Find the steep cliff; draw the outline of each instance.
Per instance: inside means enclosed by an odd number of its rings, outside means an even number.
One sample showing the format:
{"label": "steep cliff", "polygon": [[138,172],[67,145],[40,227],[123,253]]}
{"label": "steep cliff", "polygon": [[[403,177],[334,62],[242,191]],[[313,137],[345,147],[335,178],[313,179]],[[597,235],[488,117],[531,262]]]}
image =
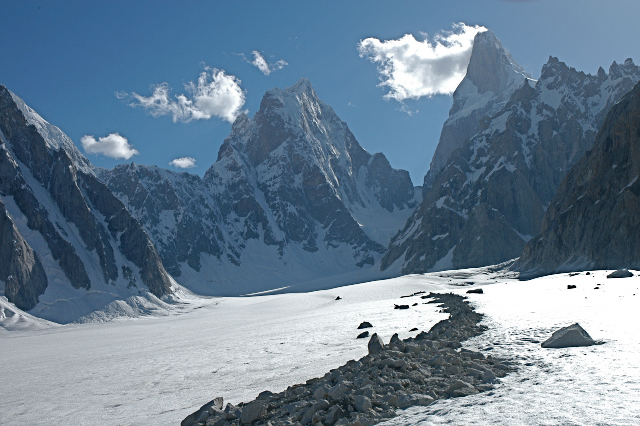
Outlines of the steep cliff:
{"label": "steep cliff", "polygon": [[561,271],[580,270],[584,268],[597,269],[640,268],[640,83],[610,110],[602,126],[592,149],[568,172],[545,214],[542,232],[526,245],[522,255],[514,265],[514,269],[523,272],[523,277]]}
{"label": "steep cliff", "polygon": [[77,149],[70,139],[56,127],[47,122],[4,86],[0,86],[0,196],[5,214],[4,225],[21,249],[22,255],[11,257],[11,244],[3,244],[0,257],[10,258],[14,265],[11,270],[22,270],[21,275],[11,274],[14,278],[21,276],[17,289],[6,284],[5,294],[10,302],[38,316],[60,322],[73,321],[119,298],[124,298],[147,289],[158,298],[170,292],[171,282],[153,245],[142,228],[128,212],[124,206],[95,175],[93,166]]}

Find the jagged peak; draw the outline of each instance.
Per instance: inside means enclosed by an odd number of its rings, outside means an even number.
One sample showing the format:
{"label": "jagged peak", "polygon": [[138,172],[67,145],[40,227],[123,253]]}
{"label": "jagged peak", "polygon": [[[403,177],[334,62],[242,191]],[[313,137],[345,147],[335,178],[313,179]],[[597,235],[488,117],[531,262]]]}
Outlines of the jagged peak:
{"label": "jagged peak", "polygon": [[530,78],[530,76],[514,59],[508,51],[504,48],[499,40],[491,31],[487,30],[476,34],[470,59],[465,78],[471,81],[478,89],[479,93],[490,91],[498,93],[506,89],[513,81],[516,74]]}
{"label": "jagged peak", "polygon": [[298,93],[311,91],[315,93],[314,89],[313,88],[309,79],[305,77],[301,77],[295,84],[286,89],[285,90]]}

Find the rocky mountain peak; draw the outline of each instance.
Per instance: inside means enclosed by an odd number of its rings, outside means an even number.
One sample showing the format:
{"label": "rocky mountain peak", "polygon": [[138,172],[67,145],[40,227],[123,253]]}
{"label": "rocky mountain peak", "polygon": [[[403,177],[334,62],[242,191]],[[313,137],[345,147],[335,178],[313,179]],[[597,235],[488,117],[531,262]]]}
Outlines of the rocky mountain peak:
{"label": "rocky mountain peak", "polygon": [[500,93],[506,89],[518,75],[524,75],[528,76],[522,67],[516,63],[512,56],[502,45],[496,36],[490,31],[479,32],[475,37],[473,48],[469,64],[467,70],[466,78],[476,86],[480,94],[490,91],[494,93]]}
{"label": "rocky mountain peak", "polygon": [[453,104],[442,130],[439,142],[431,162],[429,171],[425,178],[423,193],[430,187],[436,174],[444,167],[451,153],[461,146],[471,136],[477,131],[484,117],[493,115],[502,109],[514,91],[522,86],[523,80],[531,78],[503,46],[495,35],[490,30],[476,34],[466,75],[457,88],[453,95]]}
{"label": "rocky mountain peak", "polygon": [[[463,135],[471,121],[459,119],[447,121],[440,142],[460,142],[460,147],[453,151],[439,172],[431,175],[432,181],[424,191],[424,201],[415,211],[403,230],[394,237],[382,262],[382,268],[391,267],[399,259],[403,259],[401,273],[414,273],[452,268],[456,269],[495,264],[517,257],[527,242],[541,231],[545,213],[568,170],[591,149],[606,114],[640,79],[640,70],[629,60],[623,65],[614,64],[609,75],[592,76],[571,68],[556,58],[550,57],[534,87],[527,81],[514,89],[510,87],[508,100],[496,104],[502,109],[484,114],[476,128],[476,133],[465,139],[445,140],[444,136]],[[571,231],[573,236],[583,237],[587,233]],[[629,184],[635,176],[629,175],[623,186]],[[590,214],[583,210],[579,211],[585,218]],[[566,202],[565,211],[572,207]],[[564,242],[564,235],[557,242]],[[582,192],[576,192],[576,200]]]}
{"label": "rocky mountain peak", "polygon": [[175,278],[191,289],[203,294],[242,294],[354,272],[373,264],[381,257],[388,242],[404,223],[420,200],[407,171],[393,169],[383,154],[369,154],[358,142],[348,127],[327,104],[320,100],[308,79],[303,78],[286,89],[274,88],[265,93],[259,109],[250,119],[245,113],[238,116],[229,135],[220,148],[218,159],[202,177],[142,167],[117,167],[112,170],[101,170],[99,175],[145,228],[158,248],[164,264]]}

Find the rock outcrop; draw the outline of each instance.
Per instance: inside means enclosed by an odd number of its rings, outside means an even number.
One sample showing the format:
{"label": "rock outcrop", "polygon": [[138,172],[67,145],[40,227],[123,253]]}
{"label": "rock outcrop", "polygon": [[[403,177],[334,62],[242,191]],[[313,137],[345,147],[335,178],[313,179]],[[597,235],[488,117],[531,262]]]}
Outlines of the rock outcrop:
{"label": "rock outcrop", "polygon": [[5,288],[7,299],[18,307],[41,317],[59,322],[73,321],[106,305],[119,296],[125,298],[147,289],[159,298],[170,292],[171,282],[153,245],[140,225],[106,186],[95,177],[93,166],[77,149],[70,139],[56,127],[47,122],[4,86],[0,86],[0,198],[2,202],[3,240],[0,257],[10,262],[0,267],[0,274],[12,275]]}
{"label": "rock outcrop", "polygon": [[[359,360],[352,360],[318,378],[310,379],[304,384],[294,385],[279,393],[263,392],[254,401],[236,406],[229,404],[224,410],[206,405],[182,421],[181,426],[232,426],[244,424],[254,421],[256,425],[309,425],[313,424],[334,425],[358,425],[369,426],[396,416],[396,410],[414,406],[426,406],[438,399],[467,396],[492,389],[493,383],[514,369],[503,360],[462,348],[458,350],[460,342],[484,332],[485,327],[477,325],[483,315],[474,312],[462,296],[450,294],[438,294],[431,293],[427,297],[432,299],[430,303],[439,303],[451,318],[439,322],[427,333],[423,332],[414,338],[402,340],[395,338],[387,345],[382,344],[378,335],[372,336],[369,346],[369,354]],[[376,350],[371,351],[372,344]]]}
{"label": "rock outcrop", "polygon": [[382,257],[389,240],[400,228],[420,199],[419,190],[414,188],[406,171],[393,169],[383,154],[370,154],[361,147],[345,123],[340,120],[331,107],[321,101],[307,79],[302,79],[291,88],[270,90],[264,95],[260,108],[251,119],[243,114],[236,119],[231,132],[220,148],[217,160],[202,178],[185,173],[176,173],[153,166],[123,165],[111,170],[98,170],[99,176],[123,202],[152,238],[168,271],[187,287],[204,294],[237,294],[264,290],[360,269],[371,265]]}
{"label": "rock outcrop", "polygon": [[520,258],[513,267],[527,277],[559,271],[580,270],[584,268],[597,269],[640,268],[640,85],[636,85],[608,114],[592,148],[567,174],[545,214],[542,232],[527,244]]}
{"label": "rock outcrop", "polygon": [[640,69],[629,58],[622,65],[612,64],[607,75],[601,68],[597,75],[588,75],[570,68],[555,58],[549,58],[538,81],[527,80],[514,92],[501,110],[483,119],[479,130],[451,153],[445,166],[433,176],[432,183],[425,191],[423,201],[408,220],[403,230],[393,238],[381,263],[382,270],[392,267],[402,274],[483,266],[500,263],[519,256],[527,242],[541,231],[545,213],[568,170],[592,147],[605,115],[640,79]]}
{"label": "rock outcrop", "polygon": [[2,202],[0,202],[0,280],[5,282],[4,293],[8,300],[15,304],[18,308],[26,311],[35,307],[38,302],[38,296],[44,293],[48,283],[46,275],[38,256],[20,234]]}

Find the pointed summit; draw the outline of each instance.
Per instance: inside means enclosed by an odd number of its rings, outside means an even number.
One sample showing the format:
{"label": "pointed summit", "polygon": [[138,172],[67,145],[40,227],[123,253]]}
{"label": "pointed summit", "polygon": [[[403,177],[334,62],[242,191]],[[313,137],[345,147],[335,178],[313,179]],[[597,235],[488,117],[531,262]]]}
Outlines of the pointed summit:
{"label": "pointed summit", "polygon": [[528,76],[522,67],[516,63],[511,55],[502,45],[496,36],[490,31],[480,32],[475,36],[473,50],[467,70],[466,78],[472,82],[478,89],[478,93],[482,94],[489,91],[498,94],[508,89],[512,84],[514,79],[522,80],[522,76]]}
{"label": "pointed summit", "polygon": [[439,142],[433,157],[428,174],[425,178],[424,190],[428,189],[436,175],[445,165],[450,154],[462,145],[464,141],[476,132],[482,118],[498,111],[506,104],[513,92],[522,86],[524,80],[530,77],[503,46],[495,35],[490,30],[476,34],[472,52],[466,75],[453,94],[453,104],[442,130]]}
{"label": "pointed summit", "polygon": [[301,77],[295,84],[284,90],[297,93],[308,92],[310,91],[315,93],[314,89],[313,88],[309,79],[305,77]]}

